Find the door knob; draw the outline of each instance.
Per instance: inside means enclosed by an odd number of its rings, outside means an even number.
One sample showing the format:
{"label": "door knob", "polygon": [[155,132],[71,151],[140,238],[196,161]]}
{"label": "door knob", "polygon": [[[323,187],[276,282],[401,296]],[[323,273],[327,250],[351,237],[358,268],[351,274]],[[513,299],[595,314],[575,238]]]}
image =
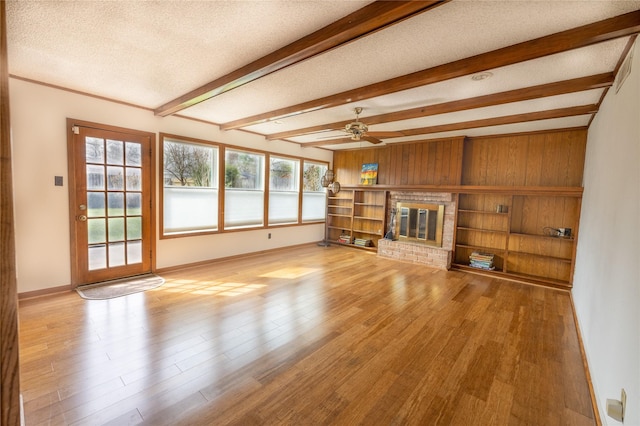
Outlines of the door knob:
{"label": "door knob", "polygon": [[80,221],[84,221],[83,222],[87,220],[87,216],[83,215],[80,215],[76,218]]}

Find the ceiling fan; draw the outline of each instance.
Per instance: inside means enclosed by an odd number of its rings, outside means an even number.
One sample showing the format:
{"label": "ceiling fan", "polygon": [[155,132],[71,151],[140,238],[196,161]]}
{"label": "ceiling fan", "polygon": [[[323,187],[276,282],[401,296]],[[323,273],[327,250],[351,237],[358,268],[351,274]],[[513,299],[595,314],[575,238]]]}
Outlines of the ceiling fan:
{"label": "ceiling fan", "polygon": [[363,112],[363,107],[355,107],[354,111],[356,115],[355,121],[346,124],[344,128],[340,129],[346,133],[345,137],[325,142],[345,143],[355,141],[366,141],[375,144],[383,143],[379,138],[394,137],[400,137],[405,135],[400,132],[393,131],[379,132],[369,132],[367,125],[359,120],[359,115]]}

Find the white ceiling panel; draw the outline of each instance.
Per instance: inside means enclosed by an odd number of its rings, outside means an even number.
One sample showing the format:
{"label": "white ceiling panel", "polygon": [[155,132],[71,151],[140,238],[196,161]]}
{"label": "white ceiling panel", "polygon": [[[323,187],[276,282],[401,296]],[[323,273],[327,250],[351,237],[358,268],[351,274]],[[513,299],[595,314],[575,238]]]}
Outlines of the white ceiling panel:
{"label": "white ceiling panel", "polygon": [[[640,0],[454,0],[231,90],[213,98],[179,111],[181,115],[221,124],[265,113],[267,117],[278,117],[271,112],[284,107],[298,112],[297,103],[312,102],[314,111],[261,123],[247,122],[240,129],[266,135],[355,119],[354,106],[364,107],[361,119],[365,124],[370,116],[465,99],[615,71],[640,21]],[[149,108],[158,107],[319,30],[319,41],[325,33],[321,29],[371,2],[326,0],[293,1],[227,0],[205,1],[11,1],[7,2],[9,69],[13,77],[27,79]],[[376,96],[357,91],[358,100],[338,102],[330,107],[316,100],[394,78],[410,79],[411,73],[460,60],[464,72],[465,59],[491,51],[612,18],[618,24],[620,15],[630,13],[633,18],[613,35],[597,34],[608,40],[583,47],[491,69],[492,78],[473,82],[472,75],[454,76],[443,75],[438,82],[400,91],[390,85],[386,93]],[[599,103],[604,88],[414,119],[371,125],[369,131],[410,129],[582,105]],[[590,118],[569,118],[465,130],[454,134],[477,135],[513,131],[535,131],[568,126],[587,126]],[[335,132],[285,138],[291,141],[306,142],[343,134]],[[408,138],[384,139],[387,143],[443,136],[437,134]],[[336,144],[327,149],[347,149],[353,144]],[[579,37],[572,42],[583,43]],[[521,51],[516,57],[525,58]]]}

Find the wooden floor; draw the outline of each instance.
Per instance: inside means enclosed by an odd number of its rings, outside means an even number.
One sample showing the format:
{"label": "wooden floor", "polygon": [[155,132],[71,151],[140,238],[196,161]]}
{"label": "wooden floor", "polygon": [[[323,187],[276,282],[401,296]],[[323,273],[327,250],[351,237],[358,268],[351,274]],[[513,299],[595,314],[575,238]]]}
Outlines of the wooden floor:
{"label": "wooden floor", "polygon": [[311,245],[163,274],[167,283],[158,289],[106,301],[84,301],[74,292],[21,301],[19,310],[22,391],[27,425],[122,425],[142,423],[151,425],[352,424],[381,425],[594,425],[595,422],[568,293],[452,271],[448,272],[379,258],[373,254],[349,248]]}

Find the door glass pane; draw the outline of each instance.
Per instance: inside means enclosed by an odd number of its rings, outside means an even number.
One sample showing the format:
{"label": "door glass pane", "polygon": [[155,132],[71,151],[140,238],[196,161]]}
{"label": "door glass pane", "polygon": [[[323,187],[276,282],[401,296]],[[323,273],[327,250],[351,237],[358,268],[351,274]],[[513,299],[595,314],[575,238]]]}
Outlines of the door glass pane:
{"label": "door glass pane", "polygon": [[107,164],[120,165],[124,164],[124,145],[122,141],[107,140]]}
{"label": "door glass pane", "polygon": [[127,167],[126,170],[126,189],[129,191],[141,191],[141,168],[131,168]]}
{"label": "door glass pane", "polygon": [[109,216],[124,216],[124,193],[117,193],[111,192],[107,194],[108,198],[108,212]]}
{"label": "door glass pane", "polygon": [[142,239],[142,222],[141,217],[129,217],[125,220],[127,220],[127,240],[138,239]]}
{"label": "door glass pane", "polygon": [[100,138],[87,137],[85,140],[85,154],[87,163],[95,163],[104,164],[104,140]]}
{"label": "door glass pane", "polygon": [[105,188],[104,166],[88,165],[86,166],[87,186],[87,190],[104,190]]}
{"label": "door glass pane", "polygon": [[112,267],[125,265],[126,261],[125,260],[125,243],[109,243],[109,267]]}
{"label": "door glass pane", "polygon": [[127,242],[127,264],[139,263],[143,262],[142,261],[142,241],[133,241],[131,242]]}
{"label": "door glass pane", "polygon": [[105,219],[87,219],[88,233],[88,244],[104,243],[106,240],[106,232]]}
{"label": "door glass pane", "polygon": [[127,142],[126,143],[125,161],[127,166],[141,166],[141,144],[137,143]]}
{"label": "door glass pane", "polygon": [[108,184],[108,190],[124,190],[124,172],[123,167],[118,167],[108,166],[107,168]]}
{"label": "door glass pane", "polygon": [[92,217],[105,216],[105,207],[104,192],[87,192],[87,202],[88,206],[87,211],[87,216]]}
{"label": "door glass pane", "polygon": [[109,218],[108,221],[108,237],[109,242],[119,241],[123,241],[125,236],[124,231],[124,218]]}
{"label": "door glass pane", "polygon": [[106,245],[99,245],[95,246],[88,246],[88,269],[91,270],[102,269],[106,268],[107,264],[106,255]]}
{"label": "door glass pane", "polygon": [[141,210],[142,194],[138,193],[126,193],[126,215],[141,215]]}

